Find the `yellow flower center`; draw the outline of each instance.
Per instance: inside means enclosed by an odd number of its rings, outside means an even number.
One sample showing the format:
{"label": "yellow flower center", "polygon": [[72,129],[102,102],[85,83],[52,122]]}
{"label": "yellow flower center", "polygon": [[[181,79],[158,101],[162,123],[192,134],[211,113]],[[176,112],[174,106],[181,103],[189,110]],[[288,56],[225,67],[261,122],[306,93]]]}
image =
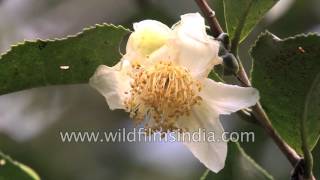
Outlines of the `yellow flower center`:
{"label": "yellow flower center", "polygon": [[182,67],[169,62],[160,62],[147,69],[143,69],[140,65],[133,66],[136,71],[133,76],[133,80],[130,98],[125,101],[126,108],[130,113],[131,118],[137,123],[141,123],[146,119],[147,121],[146,126],[154,131],[159,131],[164,132],[168,130],[173,131],[178,129],[176,126],[176,119],[184,115],[188,116],[191,112],[192,106],[200,102],[201,99],[198,93],[201,89],[201,84],[191,76],[190,72]]}

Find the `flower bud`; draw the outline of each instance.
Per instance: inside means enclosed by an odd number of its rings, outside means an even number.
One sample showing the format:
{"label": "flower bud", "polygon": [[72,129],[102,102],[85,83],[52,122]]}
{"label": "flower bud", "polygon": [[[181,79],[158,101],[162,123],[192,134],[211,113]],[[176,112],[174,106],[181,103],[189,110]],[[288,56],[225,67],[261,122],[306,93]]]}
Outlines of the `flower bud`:
{"label": "flower bud", "polygon": [[168,34],[159,30],[152,28],[143,28],[142,30],[136,31],[132,33],[129,40],[133,49],[139,52],[143,55],[147,56],[159,48],[163,45],[164,45],[168,38]]}
{"label": "flower bud", "polygon": [[226,33],[221,33],[217,38],[217,40],[221,42],[225,49],[229,49],[230,44],[230,40],[228,34]]}
{"label": "flower bud", "polygon": [[237,60],[234,55],[230,53],[227,53],[224,55],[220,57],[223,59],[224,72],[226,75],[230,74],[234,74],[238,72],[239,70],[239,65]]}

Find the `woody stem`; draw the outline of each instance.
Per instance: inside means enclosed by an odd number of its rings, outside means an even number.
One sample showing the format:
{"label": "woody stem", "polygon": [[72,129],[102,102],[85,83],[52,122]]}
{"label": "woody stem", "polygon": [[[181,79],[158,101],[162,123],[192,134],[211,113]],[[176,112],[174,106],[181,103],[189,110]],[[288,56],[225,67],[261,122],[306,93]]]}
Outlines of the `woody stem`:
{"label": "woody stem", "polygon": [[[259,102],[254,106],[252,108],[252,114],[256,121],[263,127],[267,134],[271,137],[282,152],[287,158],[293,167],[294,167],[299,163],[301,159],[299,155],[282,139],[278,133],[273,127],[269,118]],[[214,37],[218,37],[223,31],[216,17],[214,12],[210,7],[206,1],[207,0],[195,0],[205,17],[209,25]],[[251,87],[251,83],[245,70],[240,60],[239,63],[239,71],[236,75],[239,80],[242,84],[243,86],[247,87]],[[239,61],[239,57],[237,56],[238,52],[237,48],[231,50],[231,54],[233,52],[238,59]]]}

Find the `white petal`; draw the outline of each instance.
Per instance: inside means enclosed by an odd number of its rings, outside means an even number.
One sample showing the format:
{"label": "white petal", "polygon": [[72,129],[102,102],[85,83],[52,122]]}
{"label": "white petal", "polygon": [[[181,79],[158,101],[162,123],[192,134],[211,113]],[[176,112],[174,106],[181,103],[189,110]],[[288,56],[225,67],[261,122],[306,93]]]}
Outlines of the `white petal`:
{"label": "white petal", "polygon": [[137,23],[135,23],[134,22],[133,27],[135,31],[139,31],[144,30],[149,28],[159,32],[162,33],[167,33],[171,31],[171,29],[166,25],[158,21],[154,20],[144,20]]}
{"label": "white petal", "polygon": [[206,133],[214,133],[215,142],[210,141],[192,142],[185,142],[184,144],[188,147],[195,157],[199,159],[201,163],[202,163],[208,168],[212,171],[217,173],[224,167],[227,154],[227,142],[222,141],[220,138],[222,137],[224,130],[219,120],[219,116],[217,112],[212,111],[210,107],[203,100],[203,104],[194,106],[191,114],[188,118],[182,119],[178,121],[180,128],[187,128],[191,132],[197,132],[204,129]]}
{"label": "white petal", "polygon": [[230,85],[218,82],[216,82],[210,79],[205,79],[204,82],[203,86],[203,90],[200,92],[200,96],[208,102],[210,106],[221,114],[229,114],[248,107],[255,105],[259,99],[259,93],[255,88],[247,87],[242,87],[235,85]]}
{"label": "white petal", "polygon": [[158,49],[163,45],[164,45],[169,37],[169,35],[171,31],[171,29],[164,24],[158,21],[152,20],[146,20],[136,23],[133,24],[134,31],[130,36],[128,41],[126,50],[126,54],[135,54],[135,56],[142,56],[137,58],[140,58],[146,56],[150,54],[154,51]]}
{"label": "white petal", "polygon": [[207,35],[206,30],[204,18],[198,13],[188,14],[181,16],[181,22],[173,28],[176,36],[173,47],[178,48],[180,52],[180,56],[178,60],[178,63],[183,66],[190,70],[193,75],[197,77],[197,76],[206,77],[213,66],[222,62],[221,58],[218,56],[219,46],[219,42]]}
{"label": "white petal", "polygon": [[117,109],[124,109],[124,101],[126,97],[127,96],[125,92],[129,92],[130,88],[130,78],[125,73],[118,70],[117,68],[119,68],[119,64],[113,67],[109,67],[104,65],[100,65],[97,69],[95,73],[90,79],[90,80],[89,84],[98,91],[105,97],[110,109],[112,110]]}
{"label": "white petal", "polygon": [[175,25],[174,29],[179,29],[180,33],[182,33],[185,35],[189,36],[189,37],[199,41],[206,42],[207,42],[209,38],[206,32],[205,21],[203,17],[198,13],[190,13],[181,16],[181,20],[179,24]]}

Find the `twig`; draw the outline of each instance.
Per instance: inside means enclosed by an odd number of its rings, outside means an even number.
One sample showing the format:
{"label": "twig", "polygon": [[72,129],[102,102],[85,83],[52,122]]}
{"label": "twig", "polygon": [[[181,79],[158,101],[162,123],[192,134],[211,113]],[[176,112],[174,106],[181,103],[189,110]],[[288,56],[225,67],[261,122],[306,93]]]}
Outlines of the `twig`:
{"label": "twig", "polygon": [[256,121],[255,117],[253,117],[252,113],[247,110],[244,109],[242,110],[237,111],[238,116],[243,120],[249,123],[250,123],[261,126],[258,121]]}
{"label": "twig", "polygon": [[293,167],[299,162],[301,158],[299,156],[295,151],[295,150],[290,147],[279,135],[272,126],[272,125],[267,115],[263,109],[260,103],[259,102],[252,108],[254,117],[259,121],[261,125],[265,130],[271,138],[272,138],[279,148],[285,155],[290,162]]}
{"label": "twig", "polygon": [[[284,141],[273,127],[269,118],[259,102],[254,106],[252,108],[252,113],[255,118],[265,130],[268,134],[274,141],[278,147],[287,158],[291,164],[294,168],[294,172],[292,173],[296,176],[292,176],[292,180],[315,180],[315,178],[312,173],[312,156],[311,152],[307,149],[307,145],[306,144],[302,146],[304,153],[304,159],[301,158],[296,152],[293,148],[292,148]],[[251,87],[251,83],[247,75],[241,62],[240,60],[239,63],[239,71],[237,77],[246,87]]]}
{"label": "twig", "polygon": [[[265,130],[270,137],[272,138],[279,148],[285,155],[290,162],[293,167],[294,167],[299,163],[301,159],[294,149],[293,149],[283,140],[272,126],[272,125],[267,115],[263,109],[260,103],[257,103],[256,105],[252,107],[252,113],[255,118],[261,125]],[[205,16],[209,24],[214,36],[217,37],[223,32],[220,25],[218,21],[214,15],[214,11],[209,7],[206,1],[207,0],[195,0]],[[239,71],[237,75],[237,77],[243,84],[243,86],[250,87],[251,83],[240,61],[239,62]],[[237,50],[233,51],[233,52],[237,53]]]}
{"label": "twig", "polygon": [[[290,162],[293,167],[295,167],[300,160],[301,159],[299,155],[295,152],[295,150],[290,147],[280,136],[273,127],[269,118],[259,102],[254,106],[252,108],[252,114],[265,130],[271,138],[272,138],[279,148],[285,155]],[[240,60],[239,63],[239,71],[236,78],[240,79],[243,84],[243,86],[250,87],[252,86],[250,81],[247,75],[241,62]]]}
{"label": "twig", "polygon": [[202,12],[205,16],[206,19],[209,24],[209,25],[214,37],[217,38],[223,31],[215,15],[215,12],[211,9],[206,0],[195,0]]}
{"label": "twig", "polygon": [[[269,118],[259,102],[254,106],[252,108],[252,113],[255,118],[261,125],[265,130],[271,138],[272,138],[279,148],[285,155],[290,162],[293,167],[295,167],[300,160],[301,159],[294,149],[291,148],[280,136],[273,127]],[[243,84],[243,86],[250,87],[252,86],[250,81],[247,75],[241,62],[240,60],[239,63],[239,71],[237,76],[238,80],[239,78]]]}
{"label": "twig", "polygon": [[310,177],[305,177],[306,173],[306,163],[304,159],[301,159],[300,161],[294,168],[291,175],[291,180],[316,180],[314,176],[313,177],[312,173]]}

